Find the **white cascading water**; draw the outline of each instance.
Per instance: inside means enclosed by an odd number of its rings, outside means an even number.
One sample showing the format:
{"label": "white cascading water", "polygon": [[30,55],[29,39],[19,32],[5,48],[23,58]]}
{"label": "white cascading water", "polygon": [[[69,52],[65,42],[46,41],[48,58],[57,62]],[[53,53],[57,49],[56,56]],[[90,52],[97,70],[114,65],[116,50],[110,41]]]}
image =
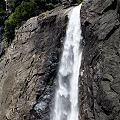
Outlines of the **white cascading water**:
{"label": "white cascading water", "polygon": [[55,100],[55,104],[51,120],[78,120],[78,87],[79,71],[81,63],[82,50],[80,45],[82,38],[81,33],[80,14],[81,5],[78,6],[72,9],[69,14],[69,22],[67,27],[65,43],[64,44],[63,53],[61,58],[61,62],[59,67],[58,76],[58,88],[56,89]]}
{"label": "white cascading water", "polygon": [[6,12],[8,10],[7,7],[7,0],[5,0],[6,6]]}

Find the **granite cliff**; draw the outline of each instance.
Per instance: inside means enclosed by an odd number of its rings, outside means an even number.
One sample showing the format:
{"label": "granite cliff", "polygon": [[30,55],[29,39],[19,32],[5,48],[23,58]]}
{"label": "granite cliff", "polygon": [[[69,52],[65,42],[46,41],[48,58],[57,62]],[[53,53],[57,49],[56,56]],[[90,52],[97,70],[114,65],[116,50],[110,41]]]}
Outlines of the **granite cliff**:
{"label": "granite cliff", "polygon": [[120,120],[120,20],[120,11],[120,1],[118,0],[87,0],[83,2],[82,12],[81,10],[81,12],[82,28],[84,40],[83,41],[84,46],[83,55],[83,59],[81,71],[83,72],[82,80],[80,82],[80,111],[82,115],[82,120]]}
{"label": "granite cliff", "polygon": [[[0,120],[50,120],[50,113],[54,100],[53,100],[56,83],[56,75],[65,35],[66,27],[68,20],[67,14],[73,8],[71,7],[61,6],[53,10],[48,11],[30,19],[23,25],[15,31],[15,38],[9,47],[4,51],[4,41],[2,42],[2,46],[0,50]],[[83,57],[82,64],[80,72],[79,87],[79,107],[80,111],[79,118],[81,120],[120,120],[120,0],[85,0],[82,5],[81,16],[81,20],[83,35]],[[69,1],[61,0],[66,5]],[[75,1],[70,2],[74,3]]]}

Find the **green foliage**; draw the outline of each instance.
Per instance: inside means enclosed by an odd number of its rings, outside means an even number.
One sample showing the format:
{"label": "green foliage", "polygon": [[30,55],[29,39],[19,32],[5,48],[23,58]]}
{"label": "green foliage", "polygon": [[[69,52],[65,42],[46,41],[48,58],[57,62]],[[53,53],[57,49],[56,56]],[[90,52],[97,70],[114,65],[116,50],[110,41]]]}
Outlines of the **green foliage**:
{"label": "green foliage", "polygon": [[22,22],[27,20],[29,18],[37,15],[39,11],[38,8],[37,4],[33,2],[22,2],[21,5],[20,5],[15,9],[15,13],[14,11],[5,22],[5,26],[4,30],[5,32],[5,36],[7,39],[8,43],[9,43],[13,40],[14,36],[14,32],[15,28],[20,26]]}
{"label": "green foliage", "polygon": [[14,38],[14,32],[16,27],[20,27],[22,23],[31,17],[38,15],[41,12],[43,12],[47,10],[50,10],[60,5],[61,4],[57,4],[59,3],[55,1],[57,0],[13,0],[12,3],[12,10],[13,14],[12,12],[11,14],[5,22],[5,28],[4,26],[5,35],[6,39],[7,37],[7,42],[10,43],[11,43],[11,42]]}
{"label": "green foliage", "polygon": [[55,8],[55,6],[59,3],[55,0],[12,0],[12,11],[14,11],[16,7],[20,5],[23,1],[26,2],[30,2],[31,1],[36,3],[40,10],[45,11],[45,10],[49,10]]}
{"label": "green foliage", "polygon": [[11,3],[12,11],[14,11],[16,7],[17,7],[23,2],[29,2],[31,0],[12,0],[12,5]]}
{"label": "green foliage", "polygon": [[36,4],[37,2],[37,6],[38,5],[40,10],[44,11],[53,9],[58,6],[61,5],[57,2],[55,1],[57,0],[33,0]]}
{"label": "green foliage", "polygon": [[6,15],[6,11],[4,9],[0,8],[0,26],[3,26],[4,24],[5,17]]}
{"label": "green foliage", "polygon": [[23,116],[24,120],[28,117],[27,116],[25,113]]}
{"label": "green foliage", "polygon": [[59,4],[55,4],[55,7],[61,6],[61,3],[57,3]]}
{"label": "green foliage", "polygon": [[46,4],[48,3],[46,3],[45,6],[47,10],[51,10],[51,9],[55,8],[55,5],[51,3]]}
{"label": "green foliage", "polygon": [[16,25],[15,24],[14,14],[15,13],[11,14],[7,20],[5,22],[5,28],[4,29],[6,38],[7,38],[8,43],[10,43],[14,37],[14,30]]}
{"label": "green foliage", "polygon": [[46,3],[46,0],[33,0],[36,4],[42,8],[43,6],[43,9]]}
{"label": "green foliage", "polygon": [[84,1],[82,0],[78,0],[77,1],[79,4]]}
{"label": "green foliage", "polygon": [[6,15],[6,11],[5,10],[0,8],[0,17],[3,16],[5,16]]}
{"label": "green foliage", "polygon": [[[5,37],[7,38],[8,43],[11,43],[14,38],[14,32],[16,27],[20,27],[22,23],[31,17],[38,15],[38,14],[47,10],[50,10],[56,7],[61,5],[59,1],[60,0],[12,0],[12,12],[11,14],[5,22],[5,26],[4,29],[5,33]],[[0,9],[0,16],[4,16],[6,15],[6,11],[4,9]],[[77,0],[78,3],[80,3],[84,0]],[[4,0],[0,0],[0,4],[2,1],[2,3],[6,2]],[[5,9],[5,6],[4,7]]]}
{"label": "green foliage", "polygon": [[34,2],[22,2],[20,6],[19,6],[15,9],[14,16],[15,18],[13,19],[16,19],[16,23],[19,25],[21,21],[26,20],[31,17],[37,15],[39,11],[37,4]]}
{"label": "green foliage", "polygon": [[6,14],[6,10],[5,12],[6,7],[5,2],[4,0],[0,0],[0,26],[3,26],[4,25],[4,21]]}

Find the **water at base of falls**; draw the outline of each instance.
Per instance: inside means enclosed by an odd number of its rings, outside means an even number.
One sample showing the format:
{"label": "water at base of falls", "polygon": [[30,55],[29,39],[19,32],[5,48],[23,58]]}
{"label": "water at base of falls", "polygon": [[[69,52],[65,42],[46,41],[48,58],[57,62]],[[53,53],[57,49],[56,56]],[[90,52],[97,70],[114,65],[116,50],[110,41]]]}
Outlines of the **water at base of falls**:
{"label": "water at base of falls", "polygon": [[80,43],[82,39],[81,33],[80,14],[81,5],[78,6],[72,9],[69,14],[69,22],[67,28],[65,41],[63,51],[59,68],[58,73],[58,87],[56,90],[55,99],[55,103],[54,108],[52,112],[52,115],[51,120],[78,120],[78,87],[79,71],[81,63],[81,59],[82,51],[80,44]]}

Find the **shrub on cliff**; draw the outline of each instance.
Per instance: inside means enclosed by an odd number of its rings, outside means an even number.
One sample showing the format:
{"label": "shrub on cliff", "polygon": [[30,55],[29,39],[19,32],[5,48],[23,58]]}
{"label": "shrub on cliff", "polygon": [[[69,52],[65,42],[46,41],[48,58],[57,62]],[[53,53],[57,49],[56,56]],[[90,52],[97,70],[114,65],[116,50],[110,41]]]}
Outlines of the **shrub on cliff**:
{"label": "shrub on cliff", "polygon": [[6,7],[5,0],[0,0],[0,26],[3,26],[5,17],[6,15]]}
{"label": "shrub on cliff", "polygon": [[7,38],[8,43],[11,41],[14,36],[14,29],[16,25],[15,24],[15,20],[12,18],[14,18],[14,14],[11,14],[7,20],[5,22],[5,28],[4,29],[6,38]]}
{"label": "shrub on cliff", "polygon": [[19,6],[22,2],[29,2],[31,0],[12,0],[11,7],[13,12],[14,10],[15,12],[15,8]]}
{"label": "shrub on cliff", "polygon": [[46,10],[50,10],[55,8],[56,7],[60,5],[58,4],[55,5],[51,3],[47,3],[49,4],[45,4],[45,6]]}
{"label": "shrub on cliff", "polygon": [[77,0],[78,3],[80,3],[84,0]]}
{"label": "shrub on cliff", "polygon": [[2,9],[0,9],[0,27],[4,25],[5,15],[6,17],[6,11]]}
{"label": "shrub on cliff", "polygon": [[57,6],[55,5],[59,3],[59,2],[55,0],[12,0],[12,11],[14,11],[17,6],[18,6],[23,2],[31,2],[29,1],[35,2],[41,11],[43,11],[55,8]]}
{"label": "shrub on cliff", "polygon": [[22,23],[31,17],[38,15],[40,12],[44,12],[44,11],[52,9],[58,6],[60,4],[56,4],[50,3],[53,1],[47,0],[49,1],[45,0],[13,0],[12,5],[13,9],[12,7],[13,14],[12,12],[11,14],[5,22],[5,26],[4,30],[5,32],[5,36],[7,39],[8,43],[10,43],[14,38],[14,32],[16,27],[20,27]]}
{"label": "shrub on cliff", "polygon": [[5,10],[0,8],[0,17],[3,16],[5,16],[6,15],[6,11]]}
{"label": "shrub on cliff", "polygon": [[22,2],[21,5],[20,5],[15,9],[15,13],[14,11],[5,22],[5,29],[4,27],[5,32],[5,36],[7,39],[7,40],[9,44],[12,40],[13,38],[14,40],[14,32],[15,28],[20,26],[23,21],[25,21],[31,17],[36,16],[38,13],[39,12],[37,4],[34,2]]}

